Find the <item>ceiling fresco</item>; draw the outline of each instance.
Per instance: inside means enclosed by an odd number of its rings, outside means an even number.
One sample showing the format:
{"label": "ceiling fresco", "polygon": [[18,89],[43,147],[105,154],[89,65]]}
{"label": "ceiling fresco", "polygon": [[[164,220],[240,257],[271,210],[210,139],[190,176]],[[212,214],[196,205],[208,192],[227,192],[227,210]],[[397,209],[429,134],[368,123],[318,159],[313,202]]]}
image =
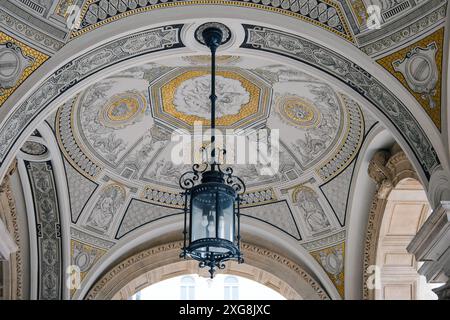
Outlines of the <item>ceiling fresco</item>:
{"label": "ceiling fresco", "polygon": [[[263,15],[273,14],[274,26],[245,24],[237,19],[233,30],[243,37],[233,50],[217,56],[217,126],[222,130],[231,129],[247,143],[252,143],[251,130],[265,129],[270,137],[279,133],[278,166],[268,174],[262,164],[233,164],[234,173],[244,180],[248,188],[242,199],[242,215],[247,223],[261,223],[297,243],[321,266],[342,298],[344,291],[348,204],[357,161],[366,136],[379,120],[349,96],[349,92],[360,94],[389,119],[415,155],[427,180],[441,162],[422,123],[395,88],[388,87],[381,79],[390,74],[426,112],[438,130],[445,128],[444,103],[446,79],[442,75],[446,60],[445,43],[447,0],[380,0],[380,29],[370,29],[369,0],[185,0],[90,0],[26,1],[4,0],[0,6],[0,108],[10,108],[10,96],[22,94],[21,84],[64,47],[81,42],[93,31],[123,19],[167,8],[190,10],[201,5],[221,5],[231,9],[248,8]],[[195,135],[194,124],[199,121],[209,126],[209,57],[198,52],[194,55],[178,56],[177,50],[196,51],[185,34],[192,22],[167,21],[167,25],[140,29],[105,42],[88,51],[71,52],[65,63],[45,76],[10,109],[2,109],[8,116],[0,128],[0,162],[4,165],[24,129],[37,117],[44,114],[59,148],[69,199],[60,199],[59,175],[52,143],[34,134],[21,147],[17,159],[25,168],[20,174],[29,187],[28,196],[34,200],[27,207],[38,224],[29,226],[36,234],[37,279],[36,298],[58,299],[64,296],[63,282],[64,266],[70,263],[80,268],[82,285],[92,275],[91,271],[114,251],[156,221],[182,214],[184,199],[178,186],[179,175],[191,168],[192,162],[181,164],[170,161],[177,142],[171,139],[181,132]],[[276,21],[285,17],[297,19],[332,35],[339,46],[359,49],[369,61],[387,74],[372,74],[362,67],[367,62],[333,49],[292,30],[278,30]],[[47,117],[47,107],[69,90],[99,75],[100,71],[143,56],[160,55],[157,60],[102,77],[79,91]],[[297,65],[307,65],[329,75],[350,89],[343,92],[333,83],[281,63],[288,60]],[[72,26],[72,5],[80,9],[80,26]],[[70,230],[60,230],[67,212],[59,205],[67,201]],[[65,261],[65,250],[70,250],[70,261]],[[68,234],[69,244],[65,243],[63,232]],[[202,140],[202,146],[208,148],[208,141]],[[190,150],[197,157],[200,150]],[[78,297],[73,289],[70,297]],[[273,57],[266,60],[257,56]]]}
{"label": "ceiling fresco", "polygon": [[[194,119],[208,126],[210,116],[206,100],[209,90],[207,56],[193,56],[165,59],[124,70],[95,83],[61,106],[47,121],[54,129],[58,143],[64,157],[72,216],[72,261],[83,261],[83,278],[89,272],[89,263],[85,261],[91,254],[96,262],[104,252],[140,228],[158,220],[182,213],[183,198],[178,187],[178,177],[190,168],[190,164],[176,164],[170,160],[175,143],[170,134],[183,130],[193,133]],[[235,129],[237,133],[250,129],[279,130],[279,168],[272,175],[261,175],[261,167],[257,164],[233,164],[234,172],[245,180],[249,191],[243,196],[242,213],[245,218],[261,221],[292,237],[309,251],[318,251],[341,243],[345,238],[345,218],[347,201],[355,160],[365,135],[377,120],[346,95],[312,75],[268,60],[238,56],[218,56],[218,127],[223,130]]]}
{"label": "ceiling fresco", "polygon": [[[58,139],[67,158],[78,171],[94,180],[105,171],[113,179],[131,181],[134,187],[144,188],[148,185],[162,185],[177,190],[179,175],[189,168],[189,163],[176,165],[170,159],[175,142],[171,140],[171,133],[178,128],[192,129],[195,121],[202,121],[207,127],[210,116],[206,99],[209,91],[208,72],[205,67],[196,65],[200,57],[193,57],[148,64],[125,71],[98,82],[82,92],[77,97],[60,108],[56,119]],[[340,158],[338,167],[345,167],[354,157],[361,143],[364,128],[362,111],[348,98],[337,93],[328,85],[300,71],[296,71],[267,61],[251,58],[225,59],[219,66],[217,84],[219,129],[237,129],[266,128],[279,130],[280,140],[280,170],[272,176],[260,175],[258,165],[236,165],[236,172],[246,180],[249,186],[256,189],[269,184],[278,185],[297,180],[317,170],[319,180],[329,180],[329,163],[345,144],[348,155]],[[346,144],[346,140],[356,139],[352,145]]]}
{"label": "ceiling fresco", "polygon": [[[12,92],[46,60],[68,43],[87,33],[119,20],[139,14],[152,13],[161,9],[201,5],[223,5],[235,8],[246,7],[275,14],[277,20],[284,15],[303,21],[340,37],[347,43],[360,49],[368,55],[378,59],[389,54],[399,46],[414,41],[419,37],[442,24],[446,17],[447,0],[441,0],[385,0],[378,3],[377,17],[380,27],[373,29],[369,27],[373,20],[373,9],[368,8],[375,3],[367,0],[322,0],[318,1],[296,0],[292,1],[282,0],[253,0],[198,0],[179,1],[165,0],[58,0],[53,1],[31,0],[23,1],[5,0],[0,7],[0,24],[2,28],[0,44],[13,43],[18,44],[22,51],[15,59],[18,68],[16,74],[8,78],[8,86],[0,84],[0,90],[7,90],[8,94],[2,94],[0,98],[0,106]],[[26,67],[24,63],[20,64],[21,54],[26,59],[34,58],[34,65]],[[0,62],[8,58],[5,49],[0,46]],[[395,75],[394,71],[389,71]],[[434,121],[436,116],[432,116]]]}

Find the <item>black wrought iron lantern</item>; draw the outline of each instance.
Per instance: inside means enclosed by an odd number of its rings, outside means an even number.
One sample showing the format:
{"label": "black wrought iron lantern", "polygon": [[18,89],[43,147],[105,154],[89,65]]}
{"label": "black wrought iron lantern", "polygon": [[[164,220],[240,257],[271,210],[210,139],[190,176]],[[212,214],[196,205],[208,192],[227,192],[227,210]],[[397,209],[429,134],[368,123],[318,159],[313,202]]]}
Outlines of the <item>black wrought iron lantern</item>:
{"label": "black wrought iron lantern", "polygon": [[184,190],[185,203],[184,232],[184,246],[180,256],[185,258],[189,257],[199,261],[199,267],[208,267],[212,279],[217,268],[222,270],[225,266],[224,261],[235,260],[242,264],[243,260],[240,250],[240,195],[245,192],[245,184],[241,179],[233,175],[233,170],[229,167],[223,170],[217,160],[217,152],[215,144],[215,57],[216,49],[225,41],[224,34],[228,29],[224,25],[216,23],[210,23],[199,27],[196,38],[211,49],[211,135],[210,158],[205,164],[194,164],[193,170],[185,173],[180,178],[180,185]]}

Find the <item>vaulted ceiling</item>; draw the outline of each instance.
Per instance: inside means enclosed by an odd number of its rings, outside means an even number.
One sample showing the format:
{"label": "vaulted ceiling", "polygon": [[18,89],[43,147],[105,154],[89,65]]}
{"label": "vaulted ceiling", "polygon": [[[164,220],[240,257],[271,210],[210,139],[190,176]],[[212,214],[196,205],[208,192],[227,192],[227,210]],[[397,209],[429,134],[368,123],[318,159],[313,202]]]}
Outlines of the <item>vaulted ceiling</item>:
{"label": "vaulted ceiling", "polygon": [[[255,164],[235,164],[234,171],[248,184],[242,211],[247,237],[255,242],[265,237],[251,233],[254,225],[289,243],[292,256],[305,255],[302,266],[325,290],[329,298],[344,298],[346,294],[346,256],[352,215],[357,215],[357,179],[366,179],[363,212],[367,213],[374,186],[367,178],[367,163],[376,148],[388,147],[396,140],[409,156],[425,187],[435,171],[448,168],[448,137],[444,70],[447,59],[446,28],[447,0],[368,1],[363,0],[307,1],[229,1],[63,0],[57,1],[29,0],[5,1],[0,4],[0,65],[5,66],[0,72],[0,157],[2,174],[6,173],[12,161],[17,161],[16,201],[25,203],[23,232],[29,240],[31,275],[28,295],[37,298],[82,298],[102,273],[151,239],[140,240],[144,233],[173,224],[179,232],[183,202],[177,179],[191,165],[172,163],[171,154],[176,144],[174,137],[181,129],[191,133],[195,121],[208,121],[209,58],[207,49],[195,40],[195,29],[205,21],[221,21],[231,28],[231,41],[218,52],[218,125],[220,129],[233,129],[245,136],[250,128],[279,132],[279,162],[273,172]],[[64,269],[74,264],[81,269],[82,289],[69,291],[64,287]],[[372,28],[374,17],[370,5],[379,5],[378,28]],[[267,239],[262,245],[276,251],[277,247]],[[362,235],[366,227],[363,220],[357,228]],[[81,23],[72,19],[79,13]]]}

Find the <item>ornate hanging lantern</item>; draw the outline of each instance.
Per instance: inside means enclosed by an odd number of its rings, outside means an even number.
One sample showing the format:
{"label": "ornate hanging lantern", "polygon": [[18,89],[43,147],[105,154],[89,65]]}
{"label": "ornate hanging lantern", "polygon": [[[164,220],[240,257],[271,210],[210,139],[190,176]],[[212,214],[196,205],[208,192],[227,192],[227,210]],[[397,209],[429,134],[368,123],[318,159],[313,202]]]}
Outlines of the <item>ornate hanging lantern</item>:
{"label": "ornate hanging lantern", "polygon": [[[217,159],[215,140],[215,103],[217,98],[215,93],[216,61],[216,51],[218,47],[229,39],[230,33],[227,27],[218,23],[208,23],[199,27],[196,33],[197,40],[208,47],[211,52],[211,148],[210,159],[205,164],[193,164],[193,170],[185,173],[180,178],[180,186],[184,191],[185,202],[184,215],[184,246],[180,255],[185,258],[189,257],[198,261],[201,268],[208,267],[212,279],[216,270],[225,268],[224,261],[235,260],[242,264],[243,260],[240,250],[240,195],[245,192],[245,183],[239,178],[234,176],[231,168],[222,169]],[[222,150],[224,155],[226,150]]]}

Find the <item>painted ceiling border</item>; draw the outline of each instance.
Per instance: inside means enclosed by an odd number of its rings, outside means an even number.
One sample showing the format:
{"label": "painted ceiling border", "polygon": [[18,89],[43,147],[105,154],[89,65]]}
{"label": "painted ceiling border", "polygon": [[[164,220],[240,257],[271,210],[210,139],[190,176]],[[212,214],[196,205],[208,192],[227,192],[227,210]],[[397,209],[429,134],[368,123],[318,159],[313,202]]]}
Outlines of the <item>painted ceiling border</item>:
{"label": "painted ceiling border", "polygon": [[340,24],[343,30],[341,31],[327,25],[291,9],[291,1],[287,1],[286,4],[281,4],[281,0],[278,6],[267,4],[258,4],[259,0],[252,0],[252,3],[247,0],[188,0],[184,1],[168,0],[156,0],[154,4],[128,10],[92,24],[87,23],[85,17],[89,9],[90,5],[95,4],[98,0],[88,0],[84,5],[81,11],[81,29],[72,32],[69,39],[72,39],[110,23],[136,14],[167,8],[197,5],[218,5],[240,7],[252,8],[260,10],[277,13],[283,15],[293,17],[314,25],[331,32],[344,39],[354,44],[356,43],[355,39],[346,16],[341,8],[342,2],[337,3],[331,0],[318,0],[319,4],[323,3],[336,10],[336,13],[340,20]]}

